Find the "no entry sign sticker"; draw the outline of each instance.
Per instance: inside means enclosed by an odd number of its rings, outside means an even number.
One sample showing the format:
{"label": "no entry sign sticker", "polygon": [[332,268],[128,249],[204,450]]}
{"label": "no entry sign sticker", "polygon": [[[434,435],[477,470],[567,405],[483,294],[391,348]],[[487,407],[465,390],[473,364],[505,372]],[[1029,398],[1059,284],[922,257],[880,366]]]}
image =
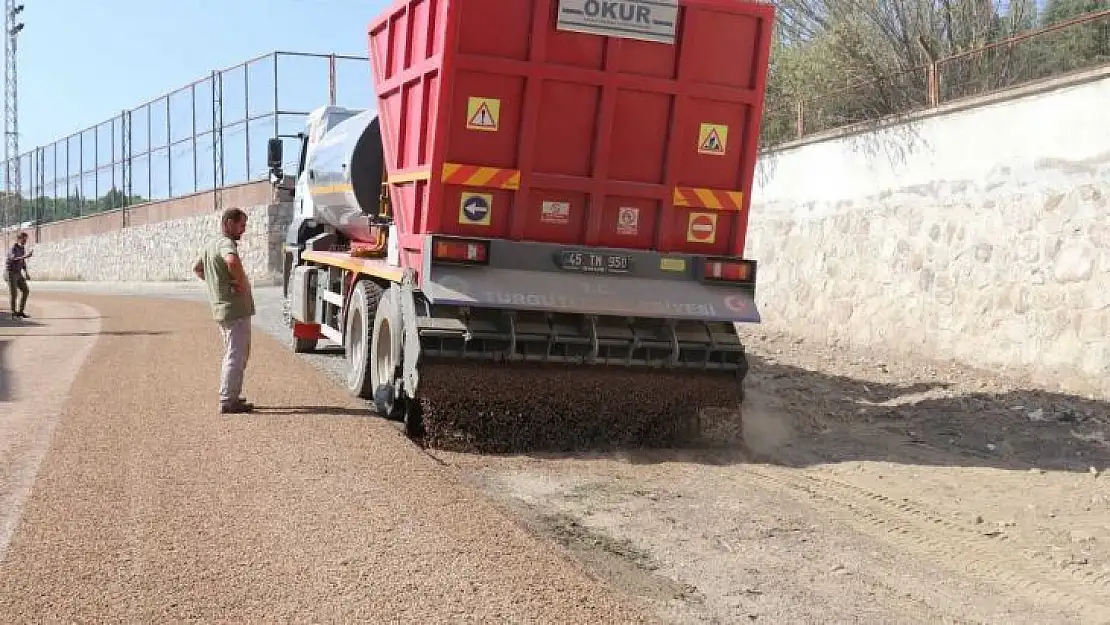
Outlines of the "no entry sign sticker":
{"label": "no entry sign sticker", "polygon": [[687,234],[687,242],[698,243],[711,244],[715,243],[718,218],[717,213],[701,212],[693,212],[689,215]]}

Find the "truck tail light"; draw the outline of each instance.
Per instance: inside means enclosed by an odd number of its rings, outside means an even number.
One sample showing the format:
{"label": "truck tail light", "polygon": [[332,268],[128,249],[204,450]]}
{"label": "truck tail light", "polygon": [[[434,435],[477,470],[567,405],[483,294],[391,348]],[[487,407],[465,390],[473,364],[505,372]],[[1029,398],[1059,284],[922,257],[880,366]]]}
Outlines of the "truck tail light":
{"label": "truck tail light", "polygon": [[739,283],[746,284],[755,284],[756,262],[751,260],[723,259],[710,259],[705,260],[703,267],[703,279],[710,281]]}
{"label": "truck tail light", "polygon": [[489,242],[484,240],[464,239],[449,239],[435,238],[432,244],[432,261],[441,262],[487,265],[489,261]]}

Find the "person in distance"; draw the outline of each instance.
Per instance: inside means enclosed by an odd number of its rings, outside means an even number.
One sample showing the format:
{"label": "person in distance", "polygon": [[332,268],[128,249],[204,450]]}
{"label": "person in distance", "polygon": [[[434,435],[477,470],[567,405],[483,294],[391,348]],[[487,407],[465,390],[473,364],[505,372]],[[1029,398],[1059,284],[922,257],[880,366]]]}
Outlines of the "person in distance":
{"label": "person in distance", "polygon": [[[17,236],[16,242],[12,247],[7,255],[6,264],[6,276],[9,286],[12,318],[28,318],[25,309],[29,293],[28,281],[30,277],[27,268],[26,260],[32,256],[34,252],[26,252],[26,245],[28,237],[26,232],[20,232]],[[17,309],[17,291],[21,296]]]}

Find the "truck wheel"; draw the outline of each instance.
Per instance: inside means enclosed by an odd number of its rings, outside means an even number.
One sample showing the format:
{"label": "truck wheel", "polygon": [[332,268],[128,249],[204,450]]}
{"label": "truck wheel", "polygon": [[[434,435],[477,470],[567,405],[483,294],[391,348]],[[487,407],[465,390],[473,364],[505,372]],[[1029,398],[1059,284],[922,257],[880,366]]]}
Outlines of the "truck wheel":
{"label": "truck wheel", "polygon": [[394,420],[401,420],[404,416],[404,398],[396,397],[396,392],[401,360],[401,330],[400,313],[394,292],[390,290],[381,295],[373,322],[373,328],[371,346],[371,380],[373,387],[373,399],[378,413],[383,417]]}
{"label": "truck wheel", "polygon": [[400,309],[395,291],[390,290],[382,293],[374,320],[371,351],[372,357],[372,375],[375,392],[374,397],[375,406],[380,415],[389,419],[403,422],[406,435],[411,438],[422,438],[425,433],[422,408],[417,400],[404,394],[397,394],[402,361],[402,325]]}
{"label": "truck wheel", "polygon": [[372,367],[369,366],[370,338],[369,330],[371,321],[375,317],[379,301],[383,292],[381,287],[369,280],[364,280],[355,285],[346,320],[344,345],[347,365],[346,384],[347,389],[352,395],[364,399],[373,399],[373,390],[371,375]]}

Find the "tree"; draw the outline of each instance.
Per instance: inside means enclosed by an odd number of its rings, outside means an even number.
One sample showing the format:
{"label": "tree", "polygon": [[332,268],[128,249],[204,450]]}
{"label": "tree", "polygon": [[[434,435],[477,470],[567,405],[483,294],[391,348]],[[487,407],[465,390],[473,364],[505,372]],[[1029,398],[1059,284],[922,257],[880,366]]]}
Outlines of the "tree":
{"label": "tree", "polygon": [[[1092,66],[1097,63],[1110,61],[1110,19],[1103,19],[1089,23],[1063,27],[1039,38],[1038,44],[1035,48],[1036,58],[1034,73],[1038,77],[1052,75]],[[1048,0],[1039,25],[1046,28],[1095,12],[1110,9],[1110,0]]]}
{"label": "tree", "polygon": [[1110,0],[1048,0],[1043,15],[1038,15],[1036,0],[774,0],[777,16],[767,94],[763,137],[765,145],[795,137],[799,106],[802,111],[806,133],[916,110],[929,105],[929,65],[936,64],[940,101],[986,92],[1106,59],[1110,52],[1110,18],[1081,28],[1065,29],[1055,44],[1048,34],[1026,42],[997,44],[1024,32],[1077,15],[1110,7]]}

